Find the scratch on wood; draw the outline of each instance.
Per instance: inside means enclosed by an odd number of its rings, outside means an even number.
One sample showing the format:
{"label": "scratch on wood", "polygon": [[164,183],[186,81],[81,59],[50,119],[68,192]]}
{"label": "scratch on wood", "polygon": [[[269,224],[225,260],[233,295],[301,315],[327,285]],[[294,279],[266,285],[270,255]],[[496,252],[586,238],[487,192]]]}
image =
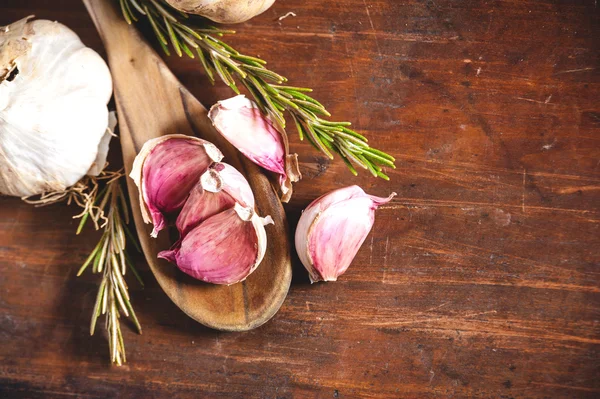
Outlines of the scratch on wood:
{"label": "scratch on wood", "polygon": [[242,356],[236,357],[236,362],[245,363],[255,363],[259,362],[280,364],[290,366],[305,366],[308,364],[307,361],[294,361],[286,356],[284,357],[278,357],[271,354],[267,356],[261,356],[255,353],[246,357]]}
{"label": "scratch on wood", "polygon": [[[505,321],[496,319],[482,320],[473,319],[467,320],[462,319],[498,312],[494,311],[480,313],[468,315],[444,316],[442,317],[415,319],[399,321],[387,321],[364,323],[366,325],[377,327],[386,327],[391,328],[412,325],[410,330],[434,331],[454,331],[459,328],[462,335],[496,336],[531,339],[539,339],[551,341],[566,342],[575,342],[587,344],[600,344],[600,340],[598,339],[567,334],[549,332],[542,328],[529,328],[526,326],[518,326],[514,325],[508,329],[501,328]],[[529,331],[518,331],[518,328],[522,328]],[[478,324],[483,323],[488,327],[484,327]],[[419,327],[419,324],[426,324],[425,326]],[[426,325],[430,323],[435,325]]]}
{"label": "scratch on wood", "polygon": [[446,302],[439,305],[428,309],[424,312],[430,312],[430,311],[439,309],[447,305],[450,302]]}
{"label": "scratch on wood", "polygon": [[597,68],[593,67],[586,67],[588,68],[575,69],[562,71],[554,73],[554,75],[558,75],[562,74],[579,72],[595,70]]}
{"label": "scratch on wood", "polygon": [[316,353],[318,355],[325,355],[323,354],[334,356],[341,356],[342,354],[336,352],[326,351],[321,348],[315,348],[303,347],[301,341],[295,341],[289,343],[300,345],[296,347],[285,345],[277,344],[270,342],[268,346],[279,349],[296,351],[307,352],[307,351]]}
{"label": "scratch on wood", "polygon": [[526,169],[523,169],[523,181],[522,200],[522,212],[525,213],[525,199],[526,173]]}
{"label": "scratch on wood", "polygon": [[463,315],[459,315],[459,317],[464,318],[474,317],[489,314],[495,314],[498,312],[495,310],[490,310],[492,311],[479,312],[475,313],[471,313]]}
{"label": "scratch on wood", "polygon": [[[480,207],[493,207],[497,205],[493,203],[477,202],[452,201],[446,200],[417,200],[410,198],[402,198],[397,200],[404,203],[398,204],[389,204],[380,206],[378,209],[396,210],[399,209],[427,209],[430,207],[442,207],[459,208],[465,205],[472,205]],[[538,211],[563,212],[585,214],[593,214],[598,213],[591,210],[536,206],[531,206],[527,206],[527,211]],[[503,204],[503,207],[510,208],[520,208],[525,209],[524,198],[523,194],[522,204]],[[408,216],[411,216],[410,211]]]}
{"label": "scratch on wood", "polygon": [[383,267],[383,274],[382,281],[384,284],[386,280],[387,266],[388,253],[389,241],[389,236],[387,236],[386,239],[384,254],[383,260],[384,258]]}
{"label": "scratch on wood", "polygon": [[[423,167],[422,169],[427,171],[431,173],[438,174],[453,180],[458,180],[458,176],[455,174],[456,175],[449,174],[431,169]],[[449,182],[458,186],[473,190],[480,191],[482,190],[473,187],[473,185],[459,183],[456,181],[451,181]]]}
{"label": "scratch on wood", "polygon": [[550,101],[552,97],[552,94],[550,94],[546,100],[543,102],[546,104],[548,104]]}
{"label": "scratch on wood", "polygon": [[580,220],[582,220],[589,223],[600,223],[600,219],[595,219],[584,217],[577,215],[572,215],[576,218]]}
{"label": "scratch on wood", "polygon": [[44,269],[43,273],[47,275],[49,267],[53,265],[53,261],[56,259],[57,255],[55,252],[49,259],[45,262]]}
{"label": "scratch on wood", "polygon": [[481,312],[473,313],[469,313],[462,315],[449,315],[434,317],[412,318],[409,320],[404,320],[400,321],[396,320],[390,321],[367,322],[366,325],[382,327],[396,326],[400,326],[414,324],[435,322],[444,321],[454,321],[492,314],[497,314],[497,310],[492,310],[490,311]]}
{"label": "scratch on wood", "polygon": [[[600,293],[600,289],[594,286],[587,286],[572,284],[565,284],[542,281],[534,280],[522,280],[518,282],[505,282],[498,279],[494,280],[475,280],[469,279],[461,280],[443,279],[443,285],[457,285],[461,286],[468,285],[495,286],[529,288],[547,290]],[[406,285],[408,286],[416,284],[429,284],[433,283],[437,284],[441,284],[439,280],[426,278],[413,277],[386,281],[387,285]]]}
{"label": "scratch on wood", "polygon": [[534,385],[548,386],[552,387],[568,389],[579,390],[589,392],[600,392],[600,389],[596,389],[584,387],[572,386],[570,385],[556,384],[541,382],[537,382],[531,381],[530,383]]}
{"label": "scratch on wood", "polygon": [[[351,76],[354,80],[355,75],[353,67],[352,57],[348,57],[349,61],[350,73]],[[345,48],[346,56],[349,56],[347,44],[347,42],[345,42]],[[356,90],[355,91],[355,100],[357,99]]]}
{"label": "scratch on wood", "polygon": [[513,97],[516,99],[522,100],[530,102],[532,102],[540,104],[549,104],[549,99],[550,101],[551,96],[544,101],[540,101],[532,99],[520,97]]}
{"label": "scratch on wood", "polygon": [[556,138],[555,138],[552,143],[548,144],[542,146],[542,150],[547,150],[545,151],[552,149],[556,143],[557,142]]}
{"label": "scratch on wood", "polygon": [[555,191],[558,193],[561,194],[569,194],[579,192],[592,191],[596,190],[600,190],[600,186],[590,185],[588,186],[574,186],[563,188]]}
{"label": "scratch on wood", "polygon": [[370,252],[369,259],[369,265],[372,265],[372,261],[373,247],[374,236],[372,234],[369,247]]}
{"label": "scratch on wood", "polygon": [[[302,32],[287,30],[282,30],[280,34],[288,36],[307,37],[311,37],[328,38],[330,39],[335,37],[335,34],[328,33],[312,32]],[[268,37],[267,39],[263,39],[265,40],[269,40]]]}
{"label": "scratch on wood", "polygon": [[374,35],[376,47],[379,55],[381,58],[382,54],[379,45],[377,35],[377,31],[375,30],[373,22],[367,5],[366,0],[363,0],[363,4],[364,4],[367,16],[369,20],[370,25]]}
{"label": "scratch on wood", "polygon": [[353,102],[356,114],[360,117],[360,113],[361,107],[358,106],[357,102],[359,97],[358,96],[356,85],[354,82],[354,77],[355,77],[354,73],[353,64],[353,57],[349,56],[348,47],[347,41],[344,41],[345,51],[349,63],[351,76],[353,81],[352,88],[353,86],[354,96],[354,100]]}

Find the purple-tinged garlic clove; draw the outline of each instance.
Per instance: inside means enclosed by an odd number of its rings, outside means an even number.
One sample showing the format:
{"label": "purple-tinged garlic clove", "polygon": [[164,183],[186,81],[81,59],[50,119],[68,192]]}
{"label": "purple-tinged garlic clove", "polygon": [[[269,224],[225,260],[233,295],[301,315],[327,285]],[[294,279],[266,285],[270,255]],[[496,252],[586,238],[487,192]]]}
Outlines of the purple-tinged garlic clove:
{"label": "purple-tinged garlic clove", "polygon": [[220,101],[211,108],[209,116],[218,132],[251,161],[265,169],[279,174],[279,182],[282,193],[282,201],[286,202],[291,198],[292,190],[292,182],[298,181],[301,177],[298,165],[297,154],[289,154],[287,136],[278,130],[269,118],[264,116],[256,104],[242,95]]}
{"label": "purple-tinged garlic clove", "polygon": [[216,146],[209,142],[192,136],[173,134],[159,137],[146,142],[139,153],[135,158],[130,176],[137,184],[140,195],[140,205],[143,218],[145,223],[153,223],[154,227],[151,236],[156,237],[159,231],[166,226],[165,215],[181,209],[192,189],[198,182],[199,178],[209,167],[212,163],[220,161],[223,156]]}
{"label": "purple-tinged garlic clove", "polygon": [[176,248],[166,251],[162,251],[158,256],[176,264],[180,270],[195,278],[209,283],[229,285],[245,280],[258,266],[262,260],[266,251],[266,233],[263,225],[274,222],[269,216],[261,218],[250,208],[246,208],[236,203],[234,207],[210,217],[193,229],[184,237]]}
{"label": "purple-tinged garlic clove", "polygon": [[392,193],[389,197],[384,198],[368,195],[359,186],[351,186],[333,191],[318,198],[309,205],[302,213],[295,234],[295,243],[297,252],[301,261],[309,273],[311,282],[324,281],[334,281],[346,271],[372,228],[377,207],[390,201],[397,193]]}
{"label": "purple-tinged garlic clove", "polygon": [[201,176],[198,184],[193,188],[178,217],[176,224],[182,238],[192,229],[210,217],[227,209],[233,208],[236,202],[245,207],[249,207],[253,209],[255,204],[253,194],[248,182],[242,174],[229,164],[223,163],[215,163]]}

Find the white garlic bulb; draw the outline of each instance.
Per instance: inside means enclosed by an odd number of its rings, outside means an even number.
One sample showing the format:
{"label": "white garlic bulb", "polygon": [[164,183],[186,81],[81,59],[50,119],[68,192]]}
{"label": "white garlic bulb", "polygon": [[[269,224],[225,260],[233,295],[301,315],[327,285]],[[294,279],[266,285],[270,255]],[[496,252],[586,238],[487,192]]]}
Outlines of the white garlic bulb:
{"label": "white garlic bulb", "polygon": [[29,21],[30,17],[0,28],[0,194],[16,196],[28,196],[50,191],[60,191],[74,184],[88,173],[97,175],[105,164],[108,141],[110,136],[108,102],[112,94],[112,79],[107,65],[97,53],[85,46],[74,32],[60,23],[46,20]]}
{"label": "white garlic bulb", "polygon": [[188,13],[200,15],[219,23],[232,24],[244,22],[260,14],[268,9],[276,0],[166,0],[169,4],[175,8]]}

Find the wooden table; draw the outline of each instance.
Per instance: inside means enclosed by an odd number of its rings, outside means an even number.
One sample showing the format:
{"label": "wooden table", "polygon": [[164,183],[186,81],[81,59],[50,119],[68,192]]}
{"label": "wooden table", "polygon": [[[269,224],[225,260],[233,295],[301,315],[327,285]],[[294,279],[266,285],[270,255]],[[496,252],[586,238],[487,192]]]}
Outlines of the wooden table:
{"label": "wooden table", "polygon": [[[220,333],[195,323],[176,308],[162,292],[141,258],[137,262],[147,286],[143,290],[131,279],[132,300],[145,331],[141,337],[125,327],[128,362],[122,368],[110,367],[105,336],[88,336],[89,319],[98,283],[98,275],[74,276],[99,236],[90,229],[75,237],[75,208],[60,205],[36,209],[13,198],[0,198],[0,398],[18,397],[371,398],[478,397],[487,398],[591,398],[600,396],[600,143],[600,15],[595,1],[451,1],[349,0],[327,1],[279,0],[269,12],[236,28],[238,34],[227,39],[234,47],[269,60],[270,67],[288,77],[293,84],[310,86],[338,120],[349,120],[376,145],[397,157],[397,170],[390,171],[391,181],[376,180],[364,172],[354,179],[339,159],[330,161],[291,133],[291,148],[299,153],[304,177],[287,209],[292,229],[302,209],[314,198],[334,188],[359,183],[369,194],[386,195],[395,190],[400,195],[378,212],[374,228],[348,272],[336,283],[311,284],[296,257],[291,291],[279,313],[268,324],[248,333]],[[0,26],[30,14],[61,21],[76,31],[86,44],[103,54],[100,40],[80,1],[2,0]],[[190,90],[208,105],[231,95],[227,86],[209,86],[197,61],[171,57],[167,62]],[[298,14],[279,21],[289,10]]]}

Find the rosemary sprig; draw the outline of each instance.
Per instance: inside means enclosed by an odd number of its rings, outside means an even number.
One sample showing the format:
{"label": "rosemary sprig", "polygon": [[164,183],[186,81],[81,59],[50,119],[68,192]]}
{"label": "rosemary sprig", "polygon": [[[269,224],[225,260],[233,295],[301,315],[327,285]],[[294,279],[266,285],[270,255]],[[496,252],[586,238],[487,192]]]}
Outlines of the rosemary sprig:
{"label": "rosemary sprig", "polygon": [[[124,194],[120,185],[121,178],[125,176],[123,171],[112,172],[104,170],[98,177],[87,176],[71,187],[63,191],[42,194],[39,199],[23,198],[26,202],[40,206],[44,206],[63,201],[72,202],[83,208],[83,212],[73,217],[81,219],[76,234],[80,233],[88,220],[92,220],[96,230],[103,230],[100,240],[78,271],[77,277],[91,266],[93,273],[102,273],[102,278],[95,302],[90,325],[90,335],[94,334],[97,320],[100,315],[106,315],[105,329],[107,330],[111,360],[114,364],[121,365],[126,361],[125,349],[119,320],[122,314],[130,318],[141,335],[142,329],[130,302],[130,297],[125,279],[126,271],[128,267],[143,287],[143,284],[126,251],[127,236],[132,237],[127,227],[129,216]],[[100,190],[100,181],[104,181],[104,187]],[[134,247],[138,248],[137,243],[133,240]]]}
{"label": "rosemary sprig", "polygon": [[100,213],[105,222],[101,225],[103,232],[99,242],[78,271],[78,277],[91,265],[93,273],[102,273],[102,278],[92,315],[90,327],[90,335],[94,334],[97,320],[100,315],[105,315],[105,327],[107,331],[111,361],[119,366],[126,361],[125,349],[119,320],[122,314],[131,318],[137,330],[141,335],[142,329],[131,304],[127,285],[124,279],[128,267],[143,287],[142,282],[139,275],[130,261],[126,252],[126,239],[129,220],[129,214],[125,201],[124,194],[120,185],[120,178],[125,175],[120,171],[112,174],[107,173],[108,180],[103,191],[97,198],[96,205],[99,209],[98,213],[89,212],[84,214],[77,231],[79,233],[89,217],[97,224]]}
{"label": "rosemary sprig", "polygon": [[355,165],[367,170],[375,176],[390,180],[381,168],[388,167],[395,168],[395,159],[388,154],[370,147],[366,138],[348,127],[351,123],[331,121],[324,119],[331,116],[324,106],[308,94],[311,89],[285,85],[288,79],[264,67],[266,62],[260,58],[243,55],[220,39],[224,34],[236,32],[221,29],[211,26],[199,26],[190,21],[186,13],[176,10],[163,0],[119,0],[123,16],[128,23],[137,22],[142,16],[147,19],[165,53],[169,56],[171,47],[179,57],[185,54],[191,58],[197,55],[210,80],[213,84],[216,76],[238,94],[241,93],[235,81],[241,83],[254,98],[261,110],[284,132],[286,123],[284,115],[286,111],[290,114],[301,140],[305,138],[315,147],[332,159],[334,152],[340,155],[352,173],[357,176]]}

